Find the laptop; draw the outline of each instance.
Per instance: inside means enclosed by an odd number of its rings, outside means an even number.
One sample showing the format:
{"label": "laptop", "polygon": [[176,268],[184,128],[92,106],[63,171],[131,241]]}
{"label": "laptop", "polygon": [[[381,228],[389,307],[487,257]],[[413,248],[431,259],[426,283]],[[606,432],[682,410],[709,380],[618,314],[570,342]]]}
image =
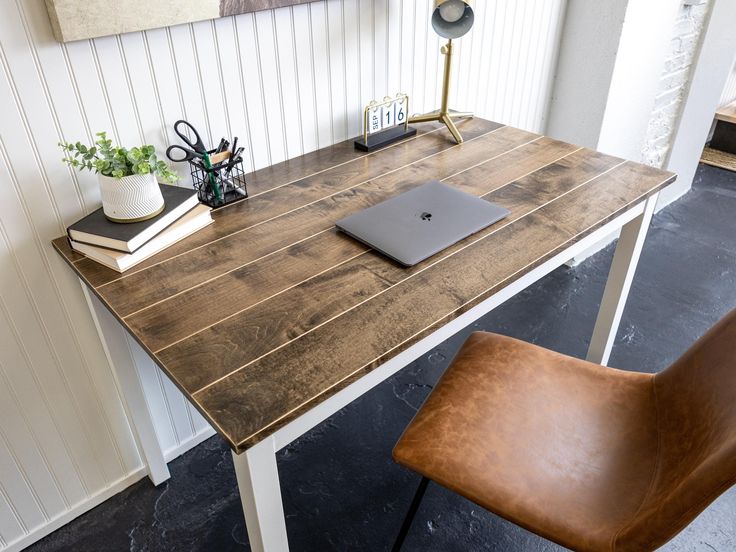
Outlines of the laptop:
{"label": "laptop", "polygon": [[502,219],[510,213],[507,209],[461,191],[438,181],[431,181],[416,188],[340,220],[336,224],[338,229],[405,266],[412,266],[465,238]]}

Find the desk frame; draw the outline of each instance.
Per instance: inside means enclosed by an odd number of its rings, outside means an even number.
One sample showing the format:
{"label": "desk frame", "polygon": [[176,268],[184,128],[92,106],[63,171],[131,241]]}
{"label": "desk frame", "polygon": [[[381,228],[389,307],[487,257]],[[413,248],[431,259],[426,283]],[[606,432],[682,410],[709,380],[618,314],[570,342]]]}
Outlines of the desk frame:
{"label": "desk frame", "polygon": [[[277,452],[362,395],[485,314],[489,312],[571,259],[620,230],[620,236],[609,273],[586,360],[605,365],[608,361],[658,196],[654,194],[636,204],[623,213],[509,284],[487,299],[446,324],[281,428],[241,454],[232,453],[251,548],[255,551],[278,552],[289,550],[276,457]],[[80,281],[107,357],[113,369],[133,431],[152,481],[156,486],[170,477],[164,455],[160,448],[135,361],[136,355],[145,354],[85,284]]]}

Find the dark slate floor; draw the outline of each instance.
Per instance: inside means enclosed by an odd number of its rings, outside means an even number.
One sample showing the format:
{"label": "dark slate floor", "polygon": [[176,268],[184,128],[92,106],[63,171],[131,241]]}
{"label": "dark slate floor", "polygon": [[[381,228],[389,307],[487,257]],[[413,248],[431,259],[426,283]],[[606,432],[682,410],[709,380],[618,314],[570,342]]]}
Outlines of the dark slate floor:
{"label": "dark slate floor", "polygon": [[[500,332],[579,357],[584,357],[613,250],[613,245],[574,268],[563,267],[411,365],[278,454],[290,543],[293,551],[384,551],[391,544],[419,478],[392,463],[389,451],[469,332],[478,329]],[[661,371],[736,303],[736,174],[702,165],[691,193],[655,217],[634,283],[610,364],[619,368]],[[230,456],[221,439],[215,437],[171,463],[172,479],[156,489],[145,479],[29,548],[34,552],[59,551],[237,551],[249,549]],[[405,547],[405,551],[552,551],[558,547],[492,515],[435,485],[430,486]],[[705,511],[695,522],[664,548],[669,551],[736,551],[736,488],[732,488]]]}

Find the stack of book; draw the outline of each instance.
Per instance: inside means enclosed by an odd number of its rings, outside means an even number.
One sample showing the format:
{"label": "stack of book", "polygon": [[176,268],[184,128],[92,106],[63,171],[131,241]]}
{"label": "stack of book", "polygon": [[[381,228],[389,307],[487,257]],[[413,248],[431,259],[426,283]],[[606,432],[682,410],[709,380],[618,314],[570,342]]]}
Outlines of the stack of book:
{"label": "stack of book", "polygon": [[196,190],[168,185],[160,185],[165,202],[165,209],[154,218],[144,221],[132,223],[117,223],[109,221],[105,216],[101,208],[68,227],[67,231],[71,247],[76,251],[118,272],[122,272],[213,222],[210,213],[210,207],[199,204]]}

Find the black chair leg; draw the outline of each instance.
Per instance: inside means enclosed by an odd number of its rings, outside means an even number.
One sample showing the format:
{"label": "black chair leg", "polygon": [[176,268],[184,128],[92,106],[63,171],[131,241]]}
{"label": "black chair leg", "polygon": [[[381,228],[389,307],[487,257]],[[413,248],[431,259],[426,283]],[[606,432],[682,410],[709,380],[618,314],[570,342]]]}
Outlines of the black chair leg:
{"label": "black chair leg", "polygon": [[430,480],[423,476],[407,513],[393,547],[391,552],[400,552],[402,546],[412,524],[414,518],[417,512]]}

